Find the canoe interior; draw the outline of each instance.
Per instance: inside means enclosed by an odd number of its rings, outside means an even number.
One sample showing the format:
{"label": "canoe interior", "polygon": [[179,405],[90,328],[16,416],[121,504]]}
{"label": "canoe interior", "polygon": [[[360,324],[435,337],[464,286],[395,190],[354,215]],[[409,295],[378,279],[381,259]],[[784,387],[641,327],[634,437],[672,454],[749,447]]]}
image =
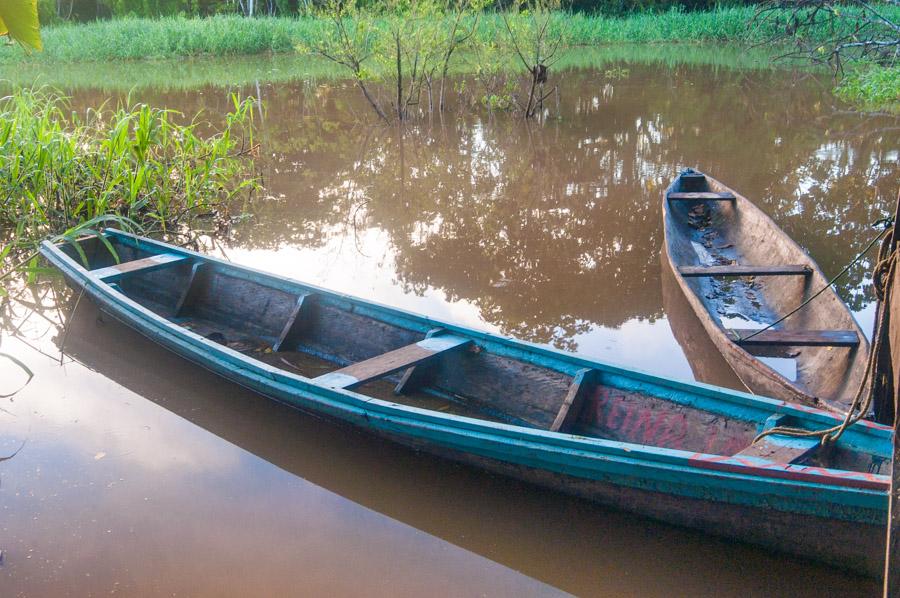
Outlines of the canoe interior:
{"label": "canoe interior", "polygon": [[[574,376],[561,363],[544,366],[491,352],[483,343],[473,342],[445,352],[413,369],[401,368],[353,387],[359,394],[423,408],[541,429],[666,448],[733,456],[751,445],[761,423],[699,409],[669,400],[663,388],[636,390],[621,381],[622,377],[593,370]],[[111,283],[112,288],[173,323],[252,358],[312,379],[423,341],[430,332],[403,327],[340,296],[308,290],[300,284],[261,275],[221,263],[190,258],[150,271],[133,271]],[[837,446],[827,453],[817,452],[803,462],[855,471],[878,472],[889,467],[884,457]],[[117,262],[101,242],[91,238],[80,241],[91,271],[115,266]],[[129,262],[155,255],[115,237],[109,237],[121,262]],[[80,256],[71,246],[60,248],[80,264]],[[406,385],[400,395],[394,391],[400,380]]]}
{"label": "canoe interior", "polygon": [[[753,204],[709,176],[679,176],[668,193],[699,192],[728,193],[734,200],[684,200],[667,202],[666,234],[667,250],[674,267],[686,272],[697,267],[723,266],[804,267],[809,274],[783,273],[775,275],[735,276],[682,276],[683,282],[703,305],[705,311],[719,329],[758,329],[778,320],[828,283],[810,257]],[[867,344],[861,330],[839,297],[830,288],[806,307],[776,326],[776,330],[793,332],[831,330],[858,332],[859,344],[853,347],[820,346],[745,346],[741,347],[807,395],[824,399],[827,404],[847,405],[858,387],[865,364]]]}

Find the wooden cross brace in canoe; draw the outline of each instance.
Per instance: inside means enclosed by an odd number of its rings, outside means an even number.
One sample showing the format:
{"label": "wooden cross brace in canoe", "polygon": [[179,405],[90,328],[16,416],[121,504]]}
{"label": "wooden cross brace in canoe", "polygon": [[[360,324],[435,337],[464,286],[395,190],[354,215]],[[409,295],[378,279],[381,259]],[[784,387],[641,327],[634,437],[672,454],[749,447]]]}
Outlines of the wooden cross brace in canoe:
{"label": "wooden cross brace in canoe", "polygon": [[448,351],[459,350],[472,344],[472,340],[452,335],[435,335],[418,342],[348,366],[318,377],[313,380],[330,388],[352,388],[378,378],[425,363],[440,357]]}

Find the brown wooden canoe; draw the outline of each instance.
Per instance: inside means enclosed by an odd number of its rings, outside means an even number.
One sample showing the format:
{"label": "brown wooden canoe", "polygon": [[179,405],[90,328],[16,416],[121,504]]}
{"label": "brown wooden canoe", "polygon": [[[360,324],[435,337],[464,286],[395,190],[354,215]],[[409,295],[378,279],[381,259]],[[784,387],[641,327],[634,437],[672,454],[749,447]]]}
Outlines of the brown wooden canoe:
{"label": "brown wooden canoe", "polygon": [[686,298],[710,338],[742,382],[750,391],[779,399],[824,407],[839,412],[846,411],[863,379],[869,348],[865,335],[845,305],[830,287],[803,309],[773,327],[758,334],[753,333],[784,316],[829,282],[810,256],[753,203],[720,182],[690,168],[681,173],[663,195],[666,260]]}

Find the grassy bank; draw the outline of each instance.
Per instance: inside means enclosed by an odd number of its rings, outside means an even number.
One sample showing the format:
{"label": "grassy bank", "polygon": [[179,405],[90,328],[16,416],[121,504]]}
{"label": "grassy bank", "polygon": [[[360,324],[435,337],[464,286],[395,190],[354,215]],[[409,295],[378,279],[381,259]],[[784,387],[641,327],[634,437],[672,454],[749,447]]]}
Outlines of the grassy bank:
{"label": "grassy bank", "polygon": [[[102,85],[108,68],[112,79],[127,80],[138,86],[152,80],[164,87],[179,86],[183,72],[188,88],[202,80],[208,83],[227,81],[237,83],[252,79],[279,80],[303,76],[329,78],[337,75],[336,69],[309,56],[297,56],[298,46],[310,46],[334,33],[328,20],[314,16],[275,18],[244,18],[237,16],[218,16],[209,18],[123,19],[46,27],[43,31],[45,51],[32,54],[15,45],[0,46],[0,78],[27,85],[37,80],[69,87],[67,79],[89,78]],[[572,46],[603,46],[629,44],[706,43],[746,46],[766,40],[785,25],[776,19],[754,24],[754,7],[734,7],[705,12],[686,13],[681,11],[613,17],[558,12],[552,16],[550,29],[565,30],[566,43]],[[871,67],[854,70],[838,89],[840,97],[867,107],[899,109],[900,69]],[[145,61],[126,63],[140,59],[167,60],[250,56],[264,54],[290,61],[287,72],[276,70],[261,76],[253,71],[259,67],[235,65],[234,73],[226,67],[215,74],[196,71],[189,61],[173,67]],[[494,12],[480,15],[474,37],[477,43],[489,45],[504,37],[502,18]],[[900,6],[885,5],[882,10],[896,19],[900,14]],[[467,69],[465,61],[454,60],[453,68],[458,73]],[[103,64],[100,78],[92,65]],[[377,28],[386,26],[383,20],[375,19]],[[129,76],[138,70],[145,74],[139,78]],[[757,52],[749,61],[759,63]],[[820,33],[814,30],[809,33],[813,38]]]}
{"label": "grassy bank", "polygon": [[[52,26],[43,30],[44,52],[28,54],[16,46],[0,47],[0,63],[98,61],[211,55],[215,56],[291,52],[303,41],[323,39],[330,31],[328,22],[316,17],[246,19],[235,16],[219,16],[208,18],[127,19]],[[667,42],[753,42],[762,40],[771,33],[772,22],[760,27],[748,27],[754,15],[754,8],[744,7],[692,13],[673,11],[657,14],[640,14],[619,18],[583,14],[555,13],[552,28],[568,30],[568,43],[575,45],[593,45],[625,42],[644,43]],[[476,36],[480,41],[489,42],[499,38],[503,23],[497,14],[486,13],[480,17]]]}
{"label": "grassy bank", "polygon": [[[324,59],[296,54],[281,53],[261,56],[199,57],[154,60],[68,63],[61,69],[57,63],[33,63],[26,69],[11,69],[3,74],[3,82],[11,88],[46,85],[63,90],[98,89],[110,92],[127,93],[132,90],[152,89],[165,91],[190,90],[208,86],[227,88],[258,83],[277,83],[297,81],[329,81],[347,78],[345,70]],[[750,50],[736,45],[679,45],[676,49],[670,44],[614,44],[596,47],[573,48],[564,52],[555,66],[556,70],[601,69],[616,65],[651,64],[674,68],[680,66],[709,66],[722,69],[757,70],[771,69],[772,52],[765,49]],[[465,54],[455,66],[453,74],[465,74],[470,59]]]}
{"label": "grassy bank", "polygon": [[0,205],[0,280],[35,260],[36,244],[48,237],[71,237],[113,222],[121,226],[162,234],[178,232],[182,225],[218,214],[236,194],[255,185],[251,161],[243,155],[244,137],[252,123],[252,102],[235,102],[234,112],[227,115],[221,132],[204,135],[197,132],[200,124],[178,125],[170,111],[139,105],[92,111],[81,117],[70,110],[64,98],[40,90],[22,89],[0,100],[0,185],[6,197]]}
{"label": "grassy bank", "polygon": [[836,94],[844,100],[865,108],[886,110],[900,114],[900,66],[884,67],[873,65],[862,65],[854,68],[847,73],[840,83],[836,90]]}

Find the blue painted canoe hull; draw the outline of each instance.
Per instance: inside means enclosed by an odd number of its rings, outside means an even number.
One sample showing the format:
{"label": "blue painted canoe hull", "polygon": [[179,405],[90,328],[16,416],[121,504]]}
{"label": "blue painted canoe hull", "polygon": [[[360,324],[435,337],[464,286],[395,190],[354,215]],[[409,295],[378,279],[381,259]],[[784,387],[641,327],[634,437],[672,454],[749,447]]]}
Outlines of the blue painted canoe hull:
{"label": "blue painted canoe hull", "polygon": [[[399,443],[650,517],[875,575],[880,575],[887,507],[886,476],[862,472],[779,464],[760,459],[705,454],[561,433],[437,412],[374,398],[353,391],[326,387],[308,378],[261,362],[194,333],[145,308],[97,276],[56,245],[44,243],[41,253],[63,273],[70,285],[117,318],[150,339],[201,366],[268,397],[312,413],[354,425]],[[812,428],[834,424],[834,416],[817,410],[709,386],[672,381],[569,354],[444,323],[237,266],[168,245],[110,230],[104,234],[122,243],[134,243],[146,250],[179,254],[275,287],[315,293],[352,306],[354,312],[423,333],[437,326],[471,339],[483,350],[574,374],[585,367],[598,370],[607,384],[633,392],[643,392],[691,408],[734,417],[762,425],[773,414],[787,415]],[[889,460],[892,434],[888,428],[864,422],[850,429],[840,441],[844,450],[859,451]]]}

